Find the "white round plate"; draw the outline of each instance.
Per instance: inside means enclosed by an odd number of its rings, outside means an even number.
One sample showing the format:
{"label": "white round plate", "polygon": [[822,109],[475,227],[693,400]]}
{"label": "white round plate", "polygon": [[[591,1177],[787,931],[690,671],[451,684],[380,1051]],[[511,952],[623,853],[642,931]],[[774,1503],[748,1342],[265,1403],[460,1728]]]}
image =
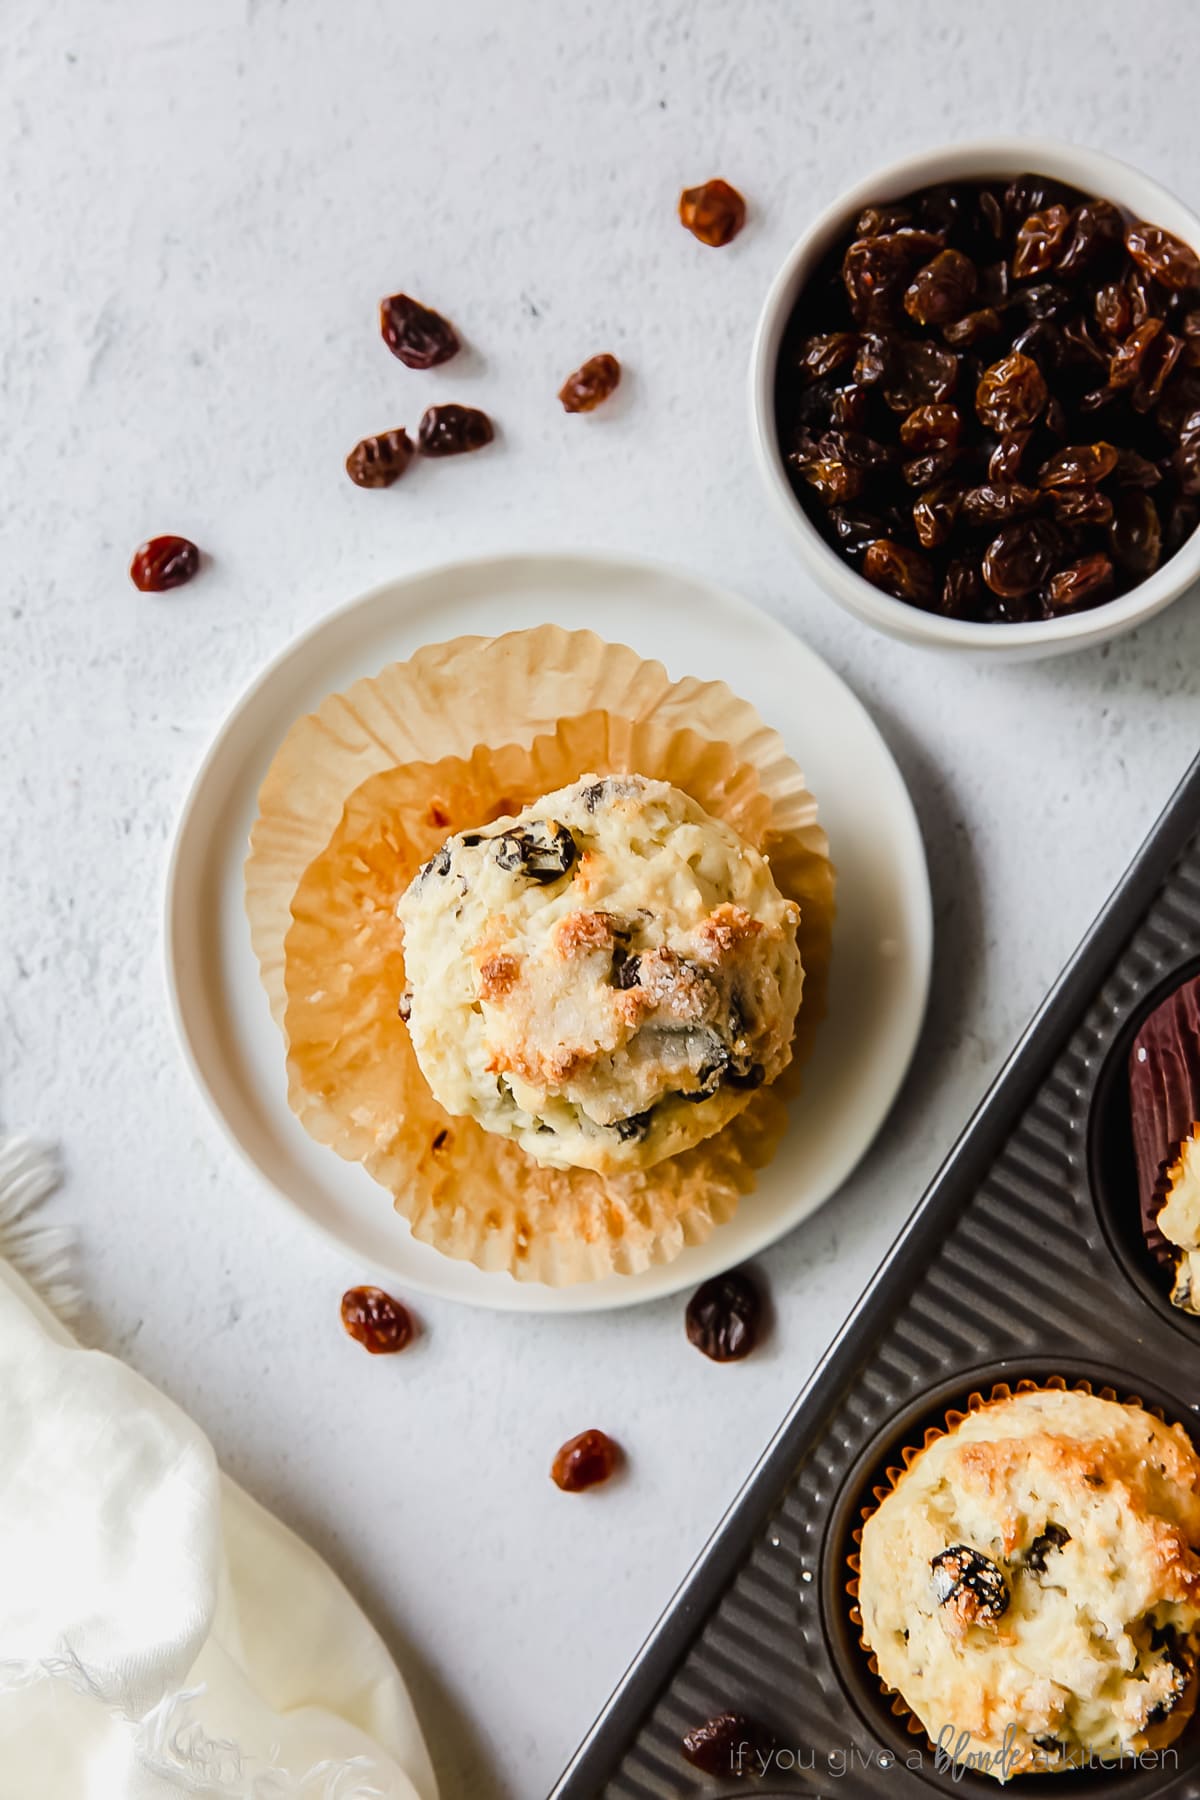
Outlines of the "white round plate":
{"label": "white round plate", "polygon": [[[216,1117],[247,1161],[299,1213],[372,1268],[389,1272],[405,1288],[512,1311],[592,1310],[626,1305],[685,1288],[758,1252],[813,1211],[843,1182],[866,1150],[894,1099],[914,1048],[927,996],[931,956],[931,900],[921,838],[908,794],[887,748],[865,710],[834,673],[784,627],[737,597],[687,573],[614,556],[545,554],[493,558],[443,567],[387,583],[320,621],[268,667],[234,708],[207,754],[184,808],[167,877],[166,960],[173,1009],[187,1059]],[[380,1185],[309,1138],[287,1105],[284,1048],[260,982],[243,908],[243,867],[259,786],[286,729],[328,695],[431,642],[471,633],[494,634],[548,622],[572,629],[590,627],[665,664],[672,678],[724,679],[780,731],[817,797],[839,877],[829,1008],[784,1143],[733,1220],[665,1266],[634,1276],[557,1289],[478,1270],[415,1241]]]}

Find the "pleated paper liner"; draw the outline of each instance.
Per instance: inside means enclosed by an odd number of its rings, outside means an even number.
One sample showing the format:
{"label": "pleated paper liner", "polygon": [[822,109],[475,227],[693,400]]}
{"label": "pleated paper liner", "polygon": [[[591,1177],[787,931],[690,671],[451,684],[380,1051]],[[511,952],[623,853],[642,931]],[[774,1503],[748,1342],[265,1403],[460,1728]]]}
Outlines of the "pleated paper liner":
{"label": "pleated paper liner", "polygon": [[[290,1101],[312,1135],[363,1166],[388,1189],[418,1238],[479,1266],[557,1285],[641,1270],[707,1238],[733,1211],[775,1149],[786,1123],[786,1110],[824,1009],[832,923],[832,877],[827,859],[810,849],[800,834],[776,832],[773,811],[752,767],[691,731],[670,730],[601,713],[566,722],[528,747],[478,748],[471,758],[401,766],[369,779],[350,798],[327,850],[309,865],[294,896],[284,963]],[[800,946],[807,973],[791,1064],[777,1083],[748,1095],[740,1114],[706,1142],[644,1170],[614,1175],[543,1168],[513,1142],[445,1112],[426,1085],[396,1006],[405,986],[402,934],[394,913],[395,896],[448,834],[508,814],[584,772],[615,773],[631,770],[673,781],[757,847],[769,847],[776,883],[801,906]]]}
{"label": "pleated paper liner", "polygon": [[751,765],[774,811],[773,832],[799,834],[814,855],[827,858],[828,848],[813,799],[779,735],[723,683],[686,678],[671,683],[663,666],[593,633],[546,625],[493,638],[462,637],[420,649],[413,656],[326,698],[315,713],[298,719],[285,736],[264,780],[246,868],[246,900],[252,939],[277,1022],[282,1023],[284,1003],[282,956],[291,899],[304,870],[329,842],[348,796],[369,777],[402,764],[437,762],[448,756],[469,759],[480,745],[531,745],[535,738],[555,731],[560,721],[603,710],[625,720],[693,731],[712,742],[728,744],[738,760]]}
{"label": "pleated paper liner", "polygon": [[[382,1016],[376,986],[393,1009],[403,986],[402,954],[391,909],[399,889],[449,831],[505,814],[584,773],[640,772],[675,781],[771,855],[777,878],[805,909],[799,940],[808,973],[794,1060],[798,1071],[824,1009],[835,881],[815,803],[777,734],[722,683],[670,682],[661,666],[589,633],[546,626],[493,639],[467,638],[432,646],[329,699],[290,729],[264,781],[245,874],[251,934],[274,1015],[289,1039],[291,1097],[310,1132],[388,1184],[418,1237],[481,1265],[556,1284],[639,1270],[707,1237],[733,1211],[778,1142],[794,1071],[756,1098],[730,1131],[656,1171],[615,1181],[542,1172],[514,1148],[443,1112],[411,1074],[411,1048],[397,1018]],[[299,908],[317,964],[343,989],[344,1008],[325,1005],[320,982],[292,983],[303,1006],[318,1008],[292,1045],[285,949],[298,887],[308,870],[311,882]],[[338,945],[353,947],[379,974],[378,984],[360,978]],[[500,1190],[479,1178],[500,1148],[507,1152]],[[320,1065],[316,1044],[330,1045],[337,1069]],[[340,870],[315,868],[327,845]]]}
{"label": "pleated paper liner", "polygon": [[[1043,1382],[1023,1379],[1012,1385],[1004,1381],[993,1384],[987,1397],[975,1390],[968,1397],[965,1410],[947,1409],[944,1426],[927,1428],[920,1446],[903,1446],[898,1465],[886,1467],[884,1482],[871,1488],[873,1504],[861,1507],[860,1516],[864,1525],[925,1450],[955,1429],[969,1413],[975,1413],[1021,1394],[1043,1391],[1069,1391],[1089,1395],[1146,1411],[1161,1422],[1165,1422],[1164,1411],[1157,1405],[1146,1406],[1138,1395],[1121,1396],[1109,1385],[1097,1389],[1086,1379],[1069,1381],[1053,1375]],[[931,1754],[934,1748],[921,1721],[916,1718],[897,1690],[882,1680],[875,1655],[862,1636],[863,1619],[858,1602],[861,1566],[859,1553],[863,1532],[861,1524],[851,1535],[855,1548],[846,1559],[851,1575],[844,1588],[850,1600],[849,1618],[859,1632],[859,1644],[871,1673],[891,1705],[891,1711],[913,1737],[924,1737]],[[1197,1701],[1198,1676],[1194,1670],[1183,1699],[1162,1723],[1143,1735],[1145,1750],[1160,1750],[1177,1739],[1188,1723]],[[1056,1773],[1039,1765],[1037,1773]]]}

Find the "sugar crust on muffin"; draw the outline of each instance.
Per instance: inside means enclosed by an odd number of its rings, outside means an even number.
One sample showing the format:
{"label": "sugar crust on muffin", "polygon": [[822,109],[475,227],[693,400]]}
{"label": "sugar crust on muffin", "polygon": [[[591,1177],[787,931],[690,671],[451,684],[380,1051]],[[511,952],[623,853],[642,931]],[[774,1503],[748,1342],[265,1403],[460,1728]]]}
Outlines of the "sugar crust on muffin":
{"label": "sugar crust on muffin", "polygon": [[442,1106],[512,1138],[542,1163],[607,1170],[645,1168],[710,1136],[747,1105],[756,1087],[774,1080],[788,1064],[804,976],[796,936],[799,908],[778,892],[767,859],[671,784],[634,775],[585,776],[516,815],[451,837],[424,866],[396,905],[404,933],[409,1031],[422,1071]]}
{"label": "sugar crust on muffin", "polygon": [[923,1450],[863,1525],[859,1590],[863,1641],[874,1653],[883,1684],[899,1693],[934,1742],[965,1744],[991,1774],[1065,1771],[1093,1759],[1159,1747],[1179,1733],[1194,1703],[1200,1596],[1200,1458],[1180,1425],[1168,1426],[1138,1407],[1074,1391],[1037,1390],[987,1404]]}

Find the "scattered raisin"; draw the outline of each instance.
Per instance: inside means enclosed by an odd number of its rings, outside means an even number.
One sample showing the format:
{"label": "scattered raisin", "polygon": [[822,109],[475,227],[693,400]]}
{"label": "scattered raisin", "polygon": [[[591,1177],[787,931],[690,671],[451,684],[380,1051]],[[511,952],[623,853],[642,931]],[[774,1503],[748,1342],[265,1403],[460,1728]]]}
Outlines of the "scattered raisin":
{"label": "scattered raisin", "polygon": [[775,1738],[762,1724],[745,1714],[725,1712],[707,1720],[686,1733],[681,1744],[682,1754],[691,1764],[705,1774],[719,1779],[763,1775],[770,1770],[776,1751]]}
{"label": "scattered raisin", "polygon": [[415,1335],[413,1319],[407,1308],[383,1290],[374,1286],[358,1286],[347,1291],[341,1299],[341,1319],[346,1332],[373,1354],[392,1354],[404,1350]]}
{"label": "scattered raisin", "polygon": [[357,486],[374,489],[389,487],[404,474],[414,454],[414,447],[406,431],[401,427],[361,439],[349,454],[345,467],[350,478]]}
{"label": "scattered raisin", "polygon": [[705,1282],[693,1295],[686,1309],[686,1330],[689,1341],[706,1356],[717,1362],[739,1360],[749,1354],[757,1345],[762,1311],[761,1295],[753,1281],[743,1271],[734,1271]]}
{"label": "scattered raisin", "polygon": [[454,327],[440,314],[403,294],[395,294],[380,302],[380,325],[382,337],[389,350],[410,369],[424,370],[444,363],[456,354],[460,346]]}
{"label": "scattered raisin", "polygon": [[136,550],[130,564],[130,577],[139,591],[156,593],[179,587],[192,579],[200,567],[200,553],[196,545],[188,539],[173,535],[163,535],[147,541]]}
{"label": "scattered raisin", "polygon": [[422,417],[418,430],[418,447],[423,455],[435,457],[451,456],[477,450],[492,442],[494,434],[490,419],[484,411],[454,403],[430,406]]}
{"label": "scattered raisin", "polygon": [[551,1479],[563,1492],[578,1492],[607,1481],[615,1472],[621,1459],[621,1453],[616,1443],[602,1431],[593,1428],[585,1431],[561,1446],[554,1459],[551,1470]]}
{"label": "scattered raisin", "polygon": [[609,353],[601,353],[590,358],[568,378],[557,396],[567,413],[584,413],[593,411],[614,392],[620,382],[621,368],[618,359]]}
{"label": "scattered raisin", "polygon": [[1072,223],[1071,214],[1065,206],[1055,203],[1042,212],[1031,213],[1018,229],[1012,261],[1012,274],[1015,279],[1022,280],[1045,272],[1055,264]]}
{"label": "scattered raisin", "polygon": [[743,228],[746,216],[746,204],[741,194],[723,179],[714,178],[697,187],[685,189],[680,196],[679,215],[681,223],[702,243],[711,247],[721,247],[728,244]]}

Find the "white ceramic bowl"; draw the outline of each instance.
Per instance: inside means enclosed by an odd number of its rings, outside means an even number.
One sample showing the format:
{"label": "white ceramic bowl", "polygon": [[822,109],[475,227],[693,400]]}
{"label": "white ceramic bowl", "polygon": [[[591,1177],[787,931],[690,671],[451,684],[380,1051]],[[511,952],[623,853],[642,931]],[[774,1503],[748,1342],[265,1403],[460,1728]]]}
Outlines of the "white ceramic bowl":
{"label": "white ceramic bowl", "polygon": [[893,200],[939,182],[1010,178],[1027,170],[1057,178],[1094,196],[1107,198],[1139,217],[1169,229],[1200,250],[1200,218],[1159,184],[1128,165],[1099,152],[1039,138],[999,138],[937,148],[891,164],[861,180],[818,215],[791,251],[770,289],[758,325],[751,360],[751,416],[756,455],[767,487],[810,572],[830,595],[859,618],[913,644],[970,651],[1010,660],[1038,658],[1098,643],[1121,634],[1164,609],[1200,577],[1200,530],[1150,577],[1130,592],[1094,609],[1058,619],[1016,624],[986,624],[956,620],[910,606],[873,587],[833,550],[808,519],[789,482],[777,437],[774,396],[776,365],[785,329],[796,301],[816,265],[865,205]]}

